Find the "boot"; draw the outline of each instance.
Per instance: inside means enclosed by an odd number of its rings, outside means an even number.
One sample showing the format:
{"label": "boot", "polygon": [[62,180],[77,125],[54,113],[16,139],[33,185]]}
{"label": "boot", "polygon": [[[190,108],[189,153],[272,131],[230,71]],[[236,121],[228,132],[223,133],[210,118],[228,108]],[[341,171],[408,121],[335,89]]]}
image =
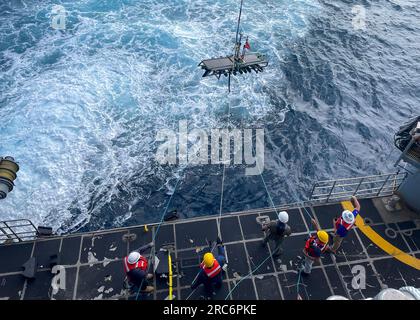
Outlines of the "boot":
{"label": "boot", "polygon": [[147,286],[143,291],[142,289],[142,293],[150,293],[154,291],[154,287],[152,286]]}
{"label": "boot", "polygon": [[268,240],[265,239],[267,238],[264,238],[261,243],[261,247],[264,248],[268,247],[267,246]]}
{"label": "boot", "polygon": [[273,255],[274,258],[278,258],[283,254],[283,250],[282,248],[278,248]]}

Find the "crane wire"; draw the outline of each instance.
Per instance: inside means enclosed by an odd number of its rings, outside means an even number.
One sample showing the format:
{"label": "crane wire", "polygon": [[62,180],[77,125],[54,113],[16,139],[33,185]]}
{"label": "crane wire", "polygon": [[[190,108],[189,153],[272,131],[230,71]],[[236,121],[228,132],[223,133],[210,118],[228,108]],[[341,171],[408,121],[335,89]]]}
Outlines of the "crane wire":
{"label": "crane wire", "polygon": [[[181,178],[181,176],[180,174],[177,180],[173,191],[162,214],[161,217],[160,221],[157,227],[153,237],[152,239],[152,243],[155,244],[155,240],[159,232],[161,226],[164,221],[164,219],[168,209],[176,190]],[[141,283],[137,291],[136,298],[135,300],[137,301],[143,285],[144,281],[145,278],[143,278]],[[148,264],[148,265],[146,273],[147,275],[150,268],[150,264]]]}

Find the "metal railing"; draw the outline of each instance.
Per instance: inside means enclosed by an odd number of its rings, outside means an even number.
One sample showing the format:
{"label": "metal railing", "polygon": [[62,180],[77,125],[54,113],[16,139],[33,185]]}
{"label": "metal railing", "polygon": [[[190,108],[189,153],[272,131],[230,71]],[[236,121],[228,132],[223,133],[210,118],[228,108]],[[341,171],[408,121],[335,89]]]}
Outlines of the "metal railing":
{"label": "metal railing", "polygon": [[390,196],[396,191],[407,176],[407,172],[395,172],[397,173],[382,174],[380,175],[352,178],[331,180],[316,182],[313,187],[309,198],[309,202],[320,203],[337,202],[343,200],[347,200],[352,196],[356,196],[360,198],[364,198],[386,196]]}
{"label": "metal railing", "polygon": [[19,219],[17,220],[0,221],[0,244],[7,243],[19,242],[33,240],[38,236],[38,230],[35,226],[30,220],[26,219]]}

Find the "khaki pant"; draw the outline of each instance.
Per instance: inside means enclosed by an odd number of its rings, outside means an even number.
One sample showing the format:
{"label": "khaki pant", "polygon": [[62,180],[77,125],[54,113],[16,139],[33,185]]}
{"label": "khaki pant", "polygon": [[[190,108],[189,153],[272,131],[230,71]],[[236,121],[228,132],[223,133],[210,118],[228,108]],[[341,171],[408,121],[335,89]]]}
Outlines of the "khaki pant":
{"label": "khaki pant", "polygon": [[338,250],[342,243],[344,238],[339,236],[340,235],[335,234],[333,238],[333,245],[331,249],[334,253],[335,252]]}
{"label": "khaki pant", "polygon": [[305,256],[303,271],[304,272],[307,274],[310,274],[314,263],[314,260],[311,259]]}
{"label": "khaki pant", "polygon": [[281,246],[284,239],[284,237],[283,236],[279,236],[268,231],[266,236],[264,237],[263,242],[265,244],[267,244],[269,240],[274,241],[275,243],[275,247],[273,251],[273,257],[277,257],[281,255],[283,252],[283,250]]}

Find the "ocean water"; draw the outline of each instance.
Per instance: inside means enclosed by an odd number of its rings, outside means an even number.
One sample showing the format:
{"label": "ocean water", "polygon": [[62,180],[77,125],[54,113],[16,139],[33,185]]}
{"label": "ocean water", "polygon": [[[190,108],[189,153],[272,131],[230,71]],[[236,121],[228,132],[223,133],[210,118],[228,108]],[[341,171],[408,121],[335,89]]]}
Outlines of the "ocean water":
{"label": "ocean water", "polygon": [[[233,49],[239,0],[128,0],[38,1],[5,0],[0,2],[0,156],[13,155],[21,166],[14,191],[0,203],[0,219],[29,218],[37,224],[49,225],[59,232],[90,230],[159,221],[171,195],[170,210],[177,209],[182,217],[216,214],[234,211],[270,206],[270,196],[275,204],[304,200],[313,183],[318,180],[375,174],[392,171],[398,152],[393,145],[393,134],[399,125],[420,112],[420,9],[416,0],[351,1],[347,0],[244,0],[242,31],[249,36],[251,47],[267,55],[270,65],[263,74],[233,77],[232,92],[228,95],[226,79],[202,78],[197,65],[201,59],[229,54]],[[265,163],[263,176],[245,176],[243,166],[227,166],[225,173],[223,200],[221,196],[223,165],[186,166],[160,165],[155,158],[157,148],[156,133],[162,129],[176,129],[180,120],[188,120],[189,128],[265,128]],[[62,5],[66,11],[65,30],[52,29],[54,5]],[[365,12],[364,24],[356,21],[361,9]]]}

